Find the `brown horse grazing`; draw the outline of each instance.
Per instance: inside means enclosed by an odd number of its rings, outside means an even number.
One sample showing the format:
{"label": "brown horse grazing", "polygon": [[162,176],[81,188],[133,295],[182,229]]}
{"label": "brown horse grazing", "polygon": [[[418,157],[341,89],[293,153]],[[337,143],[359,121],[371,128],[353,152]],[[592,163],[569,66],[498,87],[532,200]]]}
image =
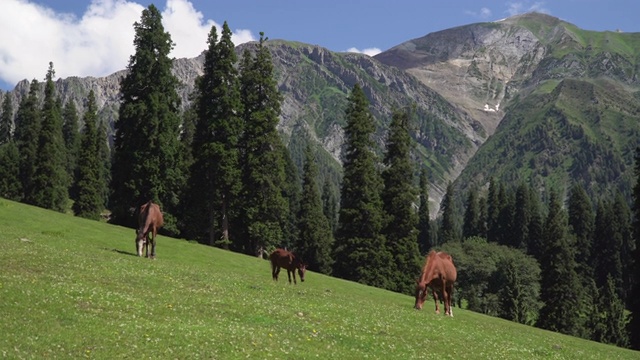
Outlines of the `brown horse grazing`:
{"label": "brown horse grazing", "polygon": [[146,257],[149,257],[149,243],[151,243],[151,259],[155,258],[155,251],[157,231],[163,226],[163,215],[159,206],[150,200],[141,206],[139,212],[139,226],[136,232],[136,248],[138,256],[142,256],[143,246],[146,250]]}
{"label": "brown horse grazing", "polygon": [[272,276],[274,281],[278,281],[278,276],[281,268],[286,268],[289,281],[291,284],[291,274],[293,274],[293,281],[296,285],[296,276],[295,271],[297,270],[301,280],[303,283],[306,269],[306,266],[295,254],[284,249],[277,249],[270,254],[270,258],[272,270]]}
{"label": "brown horse grazing", "polygon": [[423,304],[427,297],[428,286],[432,288],[437,315],[440,313],[437,293],[438,290],[442,293],[445,310],[445,315],[449,315],[453,317],[451,304],[454,288],[454,284],[457,278],[457,272],[452,258],[449,254],[442,252],[435,252],[433,249],[425,258],[425,263],[423,267],[421,275],[417,282],[415,293],[415,309],[422,309]]}

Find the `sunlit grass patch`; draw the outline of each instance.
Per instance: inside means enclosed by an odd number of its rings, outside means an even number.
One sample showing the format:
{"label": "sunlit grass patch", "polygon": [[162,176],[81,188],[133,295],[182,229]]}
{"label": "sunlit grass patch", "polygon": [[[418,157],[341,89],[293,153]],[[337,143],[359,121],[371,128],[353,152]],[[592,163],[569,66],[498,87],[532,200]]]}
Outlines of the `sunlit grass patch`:
{"label": "sunlit grass patch", "polygon": [[290,286],[286,280],[272,281],[268,261],[162,236],[158,237],[157,260],[134,257],[134,238],[132,230],[0,200],[0,334],[0,358],[122,358],[305,359],[310,358],[333,359],[482,359],[613,359],[638,358],[638,353],[533,328],[455,308],[453,318],[434,314],[431,300],[422,311],[414,311],[411,297],[309,272],[304,283]]}

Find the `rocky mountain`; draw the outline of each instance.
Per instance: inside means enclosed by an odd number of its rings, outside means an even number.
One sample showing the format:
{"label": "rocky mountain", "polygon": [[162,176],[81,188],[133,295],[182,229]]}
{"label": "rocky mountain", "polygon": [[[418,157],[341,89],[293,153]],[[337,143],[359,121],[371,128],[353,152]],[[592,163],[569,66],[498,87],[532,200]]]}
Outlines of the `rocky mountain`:
{"label": "rocky mountain", "polygon": [[[320,150],[320,170],[337,185],[340,179],[340,151],[343,144],[344,111],[348,94],[354,84],[359,83],[369,98],[377,126],[376,139],[382,148],[392,110],[410,106],[415,107],[414,130],[416,161],[430,169],[430,197],[435,211],[450,180],[463,192],[470,186],[485,186],[492,176],[509,182],[528,181],[542,189],[551,186],[563,189],[575,182],[581,182],[594,194],[617,189],[628,194],[632,178],[633,156],[638,134],[640,34],[585,31],[551,16],[532,13],[493,22],[473,24],[436,32],[401,44],[372,58],[361,54],[332,52],[320,46],[282,40],[268,41],[280,90],[284,98],[279,129],[296,163],[301,164],[302,149],[310,142]],[[90,89],[95,90],[102,120],[112,122],[117,121],[119,81],[126,74],[124,70],[103,78],[60,78],[55,84],[62,101],[75,101],[80,110]],[[186,107],[196,77],[201,74],[203,57],[175,59],[174,72],[184,85],[179,91]],[[14,109],[28,91],[29,83],[25,80],[7,95],[14,99]],[[255,43],[237,46],[238,55]]]}

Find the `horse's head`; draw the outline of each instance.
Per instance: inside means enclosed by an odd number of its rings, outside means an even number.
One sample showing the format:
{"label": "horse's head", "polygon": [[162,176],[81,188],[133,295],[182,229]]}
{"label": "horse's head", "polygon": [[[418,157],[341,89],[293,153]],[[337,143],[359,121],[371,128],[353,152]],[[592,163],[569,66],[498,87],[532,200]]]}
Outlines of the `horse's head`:
{"label": "horse's head", "polygon": [[306,271],[306,264],[300,262],[297,267],[298,274],[301,280],[301,282],[304,282],[304,275]]}
{"label": "horse's head", "polygon": [[135,230],[136,236],[136,243],[146,240],[145,237],[144,230],[141,228],[139,228]]}
{"label": "horse's head", "polygon": [[427,287],[425,282],[421,282],[418,280],[416,281],[415,296],[415,303],[414,308],[418,310],[421,310],[425,301],[427,297]]}
{"label": "horse's head", "polygon": [[144,232],[145,231],[141,228],[135,230],[136,236],[135,242],[136,244],[136,251],[138,256],[142,256],[142,251],[144,246],[146,242],[146,238]]}

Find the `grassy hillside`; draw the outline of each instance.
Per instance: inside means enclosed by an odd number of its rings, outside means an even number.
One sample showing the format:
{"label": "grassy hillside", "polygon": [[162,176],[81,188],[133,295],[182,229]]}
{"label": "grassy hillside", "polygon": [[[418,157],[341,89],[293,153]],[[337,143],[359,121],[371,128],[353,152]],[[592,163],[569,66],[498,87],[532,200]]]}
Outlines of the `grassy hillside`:
{"label": "grassy hillside", "polygon": [[277,284],[272,281],[267,261],[162,236],[158,238],[157,261],[134,257],[134,230],[77,218],[0,199],[0,335],[0,358],[215,358],[285,359],[290,358],[353,359],[372,358],[386,359],[485,358],[525,359],[529,358],[578,359],[638,359],[639,353],[537,329],[455,308],[453,318],[435,315],[430,305],[423,311],[414,311],[411,297],[311,273],[307,273],[307,281],[294,286],[281,279]]}

